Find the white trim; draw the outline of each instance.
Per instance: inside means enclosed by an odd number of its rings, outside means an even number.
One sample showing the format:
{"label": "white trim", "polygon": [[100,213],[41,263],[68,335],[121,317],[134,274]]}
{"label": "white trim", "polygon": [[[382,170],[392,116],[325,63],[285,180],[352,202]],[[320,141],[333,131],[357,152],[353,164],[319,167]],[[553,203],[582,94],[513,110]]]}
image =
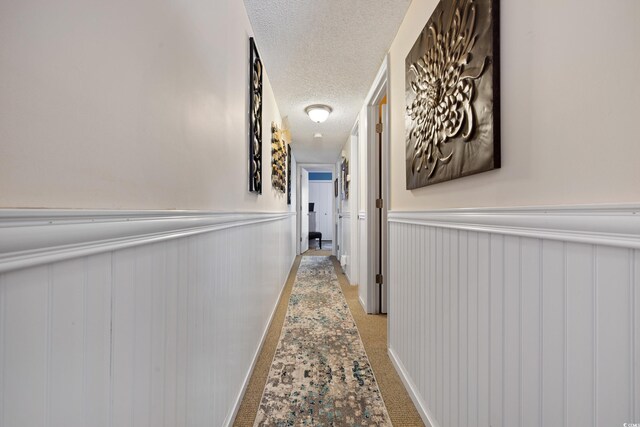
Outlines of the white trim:
{"label": "white trim", "polygon": [[[307,172],[314,172],[308,170],[309,167],[326,167],[325,172],[331,172],[333,177],[336,177],[337,171],[334,164],[328,163],[296,163],[296,202],[295,213],[297,217],[296,222],[296,255],[301,255],[301,223],[302,219],[301,212],[301,190],[300,175],[303,169],[307,170]],[[334,214],[333,225],[337,219],[336,214],[336,202],[335,198],[332,198],[332,211]],[[336,246],[335,243],[332,247],[332,255],[336,255]],[[332,181],[325,181],[333,183],[333,179]],[[318,183],[323,181],[314,181]],[[334,241],[336,238],[334,235]]]}
{"label": "white trim", "polygon": [[450,209],[415,212],[389,211],[388,222],[414,224],[481,232],[503,234],[534,238],[558,240],[572,242],[640,249],[640,205],[578,205],[570,206],[503,208]]}
{"label": "white trim", "polygon": [[366,305],[363,300],[361,296],[360,297],[359,295],[358,300],[363,310],[366,314],[368,314],[367,312]]}
{"label": "white trim", "polygon": [[[233,404],[232,410],[223,422],[223,426],[227,427],[233,425],[245,394],[259,357],[261,353],[270,328],[278,308],[288,281],[289,277],[288,275],[282,286],[276,303],[271,313],[267,324],[262,333],[259,346],[256,350],[252,359],[251,366],[245,377],[242,387]],[[289,270],[290,272],[296,260],[296,257],[293,257]]]}
{"label": "white trim", "polygon": [[382,98],[381,94],[386,88],[386,83],[388,80],[388,72],[389,54],[387,53],[384,58],[368,93],[365,99],[365,105],[369,105],[373,103],[373,102]]}
{"label": "white trim", "polygon": [[366,220],[366,212],[364,211],[360,211],[358,214],[358,219],[361,220]]}
{"label": "white trim", "polygon": [[351,265],[349,269],[353,279],[351,284],[356,284],[360,282],[359,273],[359,269],[361,256],[360,251],[360,229],[358,221],[358,216],[360,196],[360,133],[359,127],[360,125],[360,116],[358,115],[357,119],[351,131],[349,139],[347,143],[350,145],[350,156],[349,173],[351,177],[349,188],[350,193],[349,210],[351,228],[350,230],[351,252],[349,261]]}
{"label": "white trim", "polygon": [[348,282],[350,286],[357,286],[357,284],[352,282],[352,281],[346,269],[343,269],[345,276],[346,277]]}
{"label": "white trim", "polygon": [[113,211],[53,210],[40,209],[36,210],[0,210],[0,273],[12,270],[136,246],[235,227],[290,218],[294,212],[244,212],[166,211]]}
{"label": "white trim", "polygon": [[405,387],[419,414],[426,426],[436,427],[440,427],[440,425],[435,418],[423,404],[423,399],[421,398],[416,386],[410,379],[403,365],[392,349],[388,347],[388,354],[391,361]]}
{"label": "white trim", "polygon": [[[366,133],[366,150],[363,157],[365,161],[366,179],[364,186],[365,194],[365,203],[364,210],[369,213],[369,220],[365,216],[367,236],[367,250],[364,255],[367,274],[367,302],[368,313],[378,314],[381,305],[378,288],[374,279],[378,270],[384,275],[387,274],[388,261],[387,257],[388,251],[386,247],[387,227],[386,217],[389,203],[389,153],[390,115],[388,111],[389,99],[389,53],[384,59],[368,94],[365,103],[366,119],[364,128]],[[387,107],[385,116],[383,120],[384,126],[381,144],[382,168],[380,172],[384,178],[378,177],[378,170],[376,164],[377,157],[376,142],[377,137],[376,128],[379,104],[386,95],[387,97]],[[382,179],[382,198],[387,199],[381,210],[376,209],[377,188],[375,184],[378,179]],[[377,247],[382,251],[382,265],[379,266]],[[379,233],[377,225],[378,217],[382,224],[382,233]],[[386,293],[387,285],[383,285],[383,289]]]}

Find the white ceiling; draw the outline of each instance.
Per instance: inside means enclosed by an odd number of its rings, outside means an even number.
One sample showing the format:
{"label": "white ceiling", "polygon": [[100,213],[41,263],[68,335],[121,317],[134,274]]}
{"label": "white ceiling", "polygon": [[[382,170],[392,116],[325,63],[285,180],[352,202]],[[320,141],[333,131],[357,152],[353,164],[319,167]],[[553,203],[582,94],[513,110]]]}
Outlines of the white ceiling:
{"label": "white ceiling", "polygon": [[[255,35],[257,47],[269,77],[282,116],[288,118],[293,140],[292,146],[297,162],[328,163],[335,162],[355,123],[358,112],[407,10],[411,0],[244,0]],[[334,110],[327,121],[321,124],[313,123],[303,111],[306,106],[319,103],[330,105]],[[322,140],[313,137],[316,132],[322,133]]]}

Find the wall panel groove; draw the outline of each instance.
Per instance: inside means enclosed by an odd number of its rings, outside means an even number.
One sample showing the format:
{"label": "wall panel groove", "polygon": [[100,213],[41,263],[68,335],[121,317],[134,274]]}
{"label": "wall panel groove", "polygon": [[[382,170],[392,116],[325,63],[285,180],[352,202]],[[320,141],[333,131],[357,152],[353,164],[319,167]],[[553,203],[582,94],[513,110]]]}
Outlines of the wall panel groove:
{"label": "wall panel groove", "polygon": [[[94,426],[172,426],[227,425],[231,423],[269,321],[295,256],[292,234],[294,218],[289,215],[276,216],[269,214],[251,224],[247,215],[240,223],[186,235],[180,226],[174,238],[150,239],[150,243],[133,245],[6,272],[0,276],[0,425],[46,425],[54,427]],[[40,253],[40,260],[48,259],[46,253]]]}
{"label": "wall panel groove", "polygon": [[640,330],[638,307],[640,303],[640,250],[585,241],[537,238],[528,233],[519,235],[463,229],[456,224],[450,228],[443,222],[397,220],[390,214],[390,350],[390,354],[407,382],[424,418],[436,426],[520,427],[589,425],[604,426],[635,422],[639,412],[638,393],[640,386],[639,360]]}

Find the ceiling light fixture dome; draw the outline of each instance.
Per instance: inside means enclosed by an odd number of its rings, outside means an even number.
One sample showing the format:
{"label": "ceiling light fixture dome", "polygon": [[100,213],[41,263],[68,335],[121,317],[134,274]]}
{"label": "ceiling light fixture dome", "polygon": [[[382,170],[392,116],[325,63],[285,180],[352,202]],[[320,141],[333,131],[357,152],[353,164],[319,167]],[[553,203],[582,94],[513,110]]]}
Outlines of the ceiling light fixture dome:
{"label": "ceiling light fixture dome", "polygon": [[317,104],[315,105],[311,105],[305,108],[305,111],[311,120],[315,122],[320,123],[326,121],[333,109],[327,105]]}

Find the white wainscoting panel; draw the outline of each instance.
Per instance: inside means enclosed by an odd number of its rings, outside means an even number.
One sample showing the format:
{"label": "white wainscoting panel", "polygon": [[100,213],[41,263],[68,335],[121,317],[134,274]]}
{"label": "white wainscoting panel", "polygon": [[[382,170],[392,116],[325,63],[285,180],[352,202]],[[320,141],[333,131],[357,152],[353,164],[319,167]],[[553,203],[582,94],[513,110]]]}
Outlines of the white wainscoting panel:
{"label": "white wainscoting panel", "polygon": [[[215,225],[184,234],[180,219],[173,223],[177,237],[171,238],[169,228],[158,242],[156,234],[147,245],[139,235],[134,245],[128,244],[95,254],[95,242],[84,241],[89,254],[82,256],[82,248],[74,247],[73,255],[57,262],[38,264],[28,252],[3,253],[0,262],[7,261],[0,277],[0,425],[9,427],[45,425],[55,427],[86,426],[150,427],[165,426],[219,426],[231,423],[273,311],[295,255],[292,239],[294,221],[291,215],[254,215],[253,220],[238,214],[216,215]],[[11,221],[0,221],[3,231],[23,225],[15,215]],[[29,268],[9,269],[14,265],[21,265],[20,257],[29,257]],[[44,250],[37,253],[42,262],[49,259]],[[140,227],[149,219],[139,215]],[[192,218],[185,217],[184,223],[194,222]],[[85,220],[81,225],[91,228]]]}
{"label": "white wainscoting panel", "polygon": [[[640,423],[640,252],[640,217],[634,208],[591,209],[578,208],[574,210],[470,211],[410,213],[390,212],[390,264],[389,353],[426,422],[442,427],[587,426],[621,426],[625,423]],[[513,221],[519,222],[520,236],[513,226]],[[574,225],[563,232],[565,221]]]}
{"label": "white wainscoting panel", "polygon": [[345,212],[341,214],[340,222],[341,220],[341,231],[342,235],[341,242],[341,254],[347,257],[347,264],[343,266],[345,274],[351,283],[353,284],[353,280],[354,276],[352,272],[354,267],[353,266],[353,258],[351,240],[351,216],[349,212]]}
{"label": "white wainscoting panel", "polygon": [[367,263],[368,245],[368,239],[366,215],[365,211],[361,211],[358,216],[359,236],[359,275],[358,273],[359,279],[358,287],[359,295],[359,300],[365,312],[370,312],[367,307],[368,295],[367,289],[368,285]]}

